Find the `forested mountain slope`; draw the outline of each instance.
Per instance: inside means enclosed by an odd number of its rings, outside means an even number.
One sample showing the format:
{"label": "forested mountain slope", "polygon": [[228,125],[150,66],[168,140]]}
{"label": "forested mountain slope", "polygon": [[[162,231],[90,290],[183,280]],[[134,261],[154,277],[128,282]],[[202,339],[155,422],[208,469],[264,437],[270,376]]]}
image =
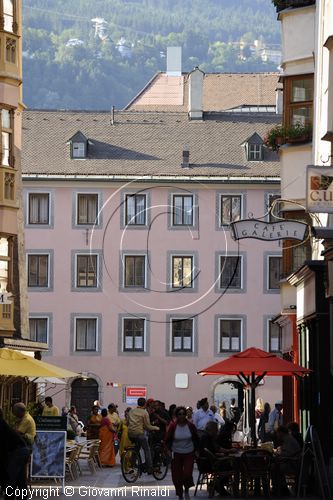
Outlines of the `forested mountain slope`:
{"label": "forested mountain slope", "polygon": [[276,63],[262,60],[262,47],[278,47],[281,38],[275,10],[270,0],[65,0],[23,0],[24,36],[23,40],[24,102],[30,108],[108,109],[113,105],[120,109],[138,92],[157,71],[165,71],[167,46],[181,45],[183,49],[183,70],[188,71],[198,64],[205,72],[241,72],[276,71]]}

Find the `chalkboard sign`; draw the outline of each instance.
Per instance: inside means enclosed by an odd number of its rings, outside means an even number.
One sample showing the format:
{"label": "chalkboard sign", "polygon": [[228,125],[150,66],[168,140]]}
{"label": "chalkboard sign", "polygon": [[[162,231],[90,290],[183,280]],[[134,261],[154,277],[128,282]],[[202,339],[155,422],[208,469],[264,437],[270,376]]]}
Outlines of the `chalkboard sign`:
{"label": "chalkboard sign", "polygon": [[55,430],[53,431],[62,430],[67,430],[67,416],[36,416],[35,418],[36,426],[37,430]]}
{"label": "chalkboard sign", "polygon": [[32,451],[31,468],[31,477],[40,478],[62,478],[64,484],[65,470],[66,436],[66,431],[41,431],[37,430],[37,432]]}
{"label": "chalkboard sign", "polygon": [[313,483],[313,473],[315,475],[319,485],[321,494],[324,499],[331,499],[333,496],[325,462],[319,437],[314,426],[310,426],[307,430],[304,443],[302,454],[297,498],[300,498],[301,489],[303,489],[303,494],[305,494],[307,487]]}

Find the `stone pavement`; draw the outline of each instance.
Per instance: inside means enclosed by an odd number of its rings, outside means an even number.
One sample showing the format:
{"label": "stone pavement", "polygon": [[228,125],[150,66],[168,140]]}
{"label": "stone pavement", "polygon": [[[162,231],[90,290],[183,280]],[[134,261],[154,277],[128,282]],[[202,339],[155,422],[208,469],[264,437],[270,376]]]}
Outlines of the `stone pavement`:
{"label": "stone pavement", "polygon": [[[74,481],[66,477],[65,495],[62,495],[59,488],[53,483],[48,482],[48,486],[52,485],[51,491],[41,484],[33,482],[31,496],[26,500],[40,499],[47,500],[54,497],[59,497],[63,499],[66,495],[67,500],[87,500],[105,498],[125,498],[129,499],[144,498],[166,498],[170,500],[178,499],[173,488],[170,471],[164,480],[160,481],[155,480],[152,476],[145,474],[141,476],[138,482],[132,485],[125,482],[121,473],[120,465],[118,464],[113,468],[107,468],[97,469],[96,474],[92,474],[87,465],[80,461],[82,474]],[[190,497],[199,499],[208,498],[208,494],[205,488],[198,490],[196,498],[194,495],[194,487],[190,491]],[[197,472],[195,469],[194,479],[196,482],[197,476]],[[215,499],[226,497],[221,497],[216,494]],[[314,500],[320,496],[307,499]],[[234,497],[227,497],[231,499]]]}

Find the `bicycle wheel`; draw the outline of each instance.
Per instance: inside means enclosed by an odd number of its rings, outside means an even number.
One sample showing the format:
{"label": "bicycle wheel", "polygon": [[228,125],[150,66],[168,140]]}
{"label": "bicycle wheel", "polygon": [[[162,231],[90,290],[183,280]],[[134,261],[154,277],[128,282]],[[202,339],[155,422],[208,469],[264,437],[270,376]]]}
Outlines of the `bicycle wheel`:
{"label": "bicycle wheel", "polygon": [[169,458],[167,454],[162,446],[156,446],[153,450],[153,471],[152,473],[155,479],[159,480],[163,480],[167,474],[169,466]]}
{"label": "bicycle wheel", "polygon": [[121,468],[122,474],[126,482],[130,483],[134,483],[139,478],[141,471],[141,459],[139,454],[135,448],[129,448],[122,454],[121,459]]}

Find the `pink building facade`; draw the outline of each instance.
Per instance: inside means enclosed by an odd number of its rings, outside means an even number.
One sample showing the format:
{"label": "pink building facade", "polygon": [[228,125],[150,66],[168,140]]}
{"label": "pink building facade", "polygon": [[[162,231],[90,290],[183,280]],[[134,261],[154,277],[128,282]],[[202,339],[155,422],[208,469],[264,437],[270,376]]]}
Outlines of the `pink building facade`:
{"label": "pink building facade", "polygon": [[[58,405],[75,403],[85,417],[94,399],[98,399],[105,405],[115,401],[122,409],[135,401],[136,394],[144,393],[165,402],[195,406],[197,400],[207,395],[212,403],[238,395],[236,386],[227,383],[232,377],[199,377],[196,372],[218,360],[252,345],[276,352],[281,350],[280,332],[270,321],[280,309],[279,288],[281,249],[278,242],[266,242],[250,239],[234,242],[230,236],[230,221],[250,216],[268,218],[267,212],[271,202],[279,193],[279,166],[276,156],[265,148],[262,138],[269,124],[277,122],[277,117],[269,113],[235,116],[231,113],[206,115],[199,121],[190,121],[185,113],[117,112],[111,125],[108,113],[27,111],[24,117],[24,145],[26,153],[23,167],[26,246],[31,336],[50,345],[47,360],[81,373],[83,377],[69,381],[57,398]],[[267,379],[257,394],[272,404],[281,397],[281,379]]]}

